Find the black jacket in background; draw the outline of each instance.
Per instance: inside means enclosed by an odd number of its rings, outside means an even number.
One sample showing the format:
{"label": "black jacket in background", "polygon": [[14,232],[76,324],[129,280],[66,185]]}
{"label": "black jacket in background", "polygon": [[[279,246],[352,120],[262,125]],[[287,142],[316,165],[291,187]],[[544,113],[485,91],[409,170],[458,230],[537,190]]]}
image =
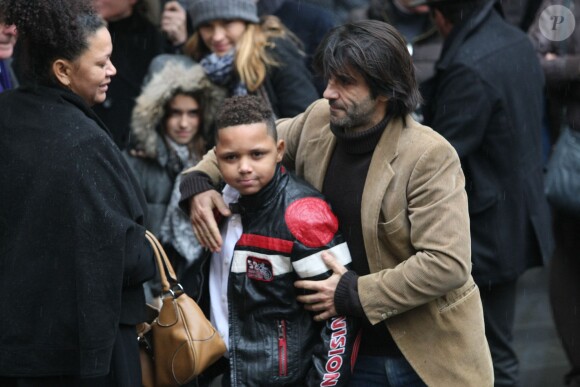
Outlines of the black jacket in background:
{"label": "black jacket in background", "polygon": [[530,40],[522,31],[503,20],[491,1],[452,30],[445,42],[442,55],[436,66],[436,76],[423,85],[425,123],[444,136],[455,148],[460,158],[465,175],[471,225],[473,276],[481,286],[493,283],[514,280],[525,270],[548,259],[552,249],[551,227],[549,209],[543,193],[543,167],[540,136],[543,105],[543,74]]}
{"label": "black jacket in background", "polygon": [[278,17],[287,28],[295,34],[304,45],[303,49],[305,54],[304,60],[307,67],[313,77],[313,81],[320,97],[326,87],[326,83],[322,77],[318,76],[312,67],[313,57],[318,46],[327,32],[335,26],[334,16],[330,11],[307,2],[291,0],[269,0],[267,1],[258,1],[257,6],[259,15],[271,14]]}
{"label": "black jacket in background", "polygon": [[273,111],[278,118],[288,118],[293,117],[301,113],[313,102],[318,98],[318,93],[313,83],[312,76],[306,67],[303,57],[293,43],[289,39],[281,38],[276,38],[271,41],[272,45],[269,49],[272,56],[281,66],[268,66],[266,77],[263,84],[271,105]]}
{"label": "black jacket in background", "polygon": [[145,238],[144,221],[146,206],[143,195],[121,153],[112,141],[104,126],[82,100],[70,91],[56,87],[25,87],[0,94],[0,235],[0,308],[4,316],[0,319],[0,376],[45,376],[74,375],[82,377],[102,376],[108,374],[113,345],[120,324],[134,325],[144,320],[144,298],[142,282],[155,274],[151,250]]}

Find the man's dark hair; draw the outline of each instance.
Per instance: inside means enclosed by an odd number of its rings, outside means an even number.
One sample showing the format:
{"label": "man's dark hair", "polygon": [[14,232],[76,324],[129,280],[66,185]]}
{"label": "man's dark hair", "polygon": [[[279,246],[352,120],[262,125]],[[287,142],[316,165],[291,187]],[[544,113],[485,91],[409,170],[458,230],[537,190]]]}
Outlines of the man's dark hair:
{"label": "man's dark hair", "polygon": [[474,13],[480,9],[483,5],[492,0],[470,0],[468,1],[454,0],[443,1],[428,3],[432,13],[434,9],[439,10],[445,19],[455,26],[460,24]]}
{"label": "man's dark hair", "polygon": [[225,99],[222,107],[218,113],[216,120],[217,131],[216,132],[216,143],[219,130],[230,126],[247,125],[257,123],[265,123],[267,128],[267,133],[277,141],[277,132],[274,117],[272,111],[262,98],[250,95],[236,96]]}
{"label": "man's dark hair", "polygon": [[421,101],[421,98],[415,78],[413,64],[404,39],[395,28],[384,22],[375,20],[365,20],[339,26],[329,31],[319,46],[315,55],[313,64],[316,71],[326,79],[333,77],[350,79],[353,71],[359,73],[366,81],[374,98],[382,95],[389,98],[389,110],[397,117],[405,116],[415,110]]}
{"label": "man's dark hair", "polygon": [[82,55],[88,47],[88,39],[100,28],[106,26],[105,22],[94,10],[90,0],[0,0],[0,13],[4,13],[5,23],[16,25],[18,32],[18,48],[15,52],[15,60],[18,71],[25,80],[41,83],[50,83],[55,81],[51,68],[53,62],[58,59],[73,61]]}

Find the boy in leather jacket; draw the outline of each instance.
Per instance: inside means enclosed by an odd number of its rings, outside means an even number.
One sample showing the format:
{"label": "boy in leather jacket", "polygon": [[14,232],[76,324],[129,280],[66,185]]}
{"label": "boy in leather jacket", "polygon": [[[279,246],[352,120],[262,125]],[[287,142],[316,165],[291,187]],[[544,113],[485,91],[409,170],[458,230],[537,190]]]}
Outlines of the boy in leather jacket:
{"label": "boy in leather jacket", "polygon": [[280,164],[284,151],[284,140],[278,140],[272,112],[257,96],[242,96],[227,99],[218,115],[215,152],[223,179],[226,184],[222,195],[234,212],[220,227],[225,242],[221,250],[211,255],[209,280],[210,318],[228,345],[229,373],[225,372],[222,381],[223,385],[277,385],[342,386],[347,384],[354,363],[357,331],[354,319],[339,316],[320,322],[315,322],[312,315],[297,300],[298,290],[293,283],[299,279],[325,279],[333,273],[322,260],[322,253],[328,250],[343,258],[343,264],[350,265],[350,254],[338,227],[337,219],[322,195],[307,183],[291,174]]}

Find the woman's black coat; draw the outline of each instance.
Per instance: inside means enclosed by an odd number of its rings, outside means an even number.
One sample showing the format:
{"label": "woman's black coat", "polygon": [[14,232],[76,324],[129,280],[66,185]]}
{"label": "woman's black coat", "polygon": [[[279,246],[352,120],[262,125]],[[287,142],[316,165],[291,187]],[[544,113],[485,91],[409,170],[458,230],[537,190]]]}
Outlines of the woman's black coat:
{"label": "woman's black coat", "polygon": [[0,268],[0,308],[3,316],[0,320],[0,375],[13,377],[67,375],[90,377],[108,375],[113,348],[120,326],[134,325],[144,320],[144,298],[142,282],[152,277],[155,272],[151,250],[145,239],[144,221],[146,206],[143,195],[123,157],[103,125],[92,111],[75,93],[56,87],[35,86],[17,89],[0,94]]}

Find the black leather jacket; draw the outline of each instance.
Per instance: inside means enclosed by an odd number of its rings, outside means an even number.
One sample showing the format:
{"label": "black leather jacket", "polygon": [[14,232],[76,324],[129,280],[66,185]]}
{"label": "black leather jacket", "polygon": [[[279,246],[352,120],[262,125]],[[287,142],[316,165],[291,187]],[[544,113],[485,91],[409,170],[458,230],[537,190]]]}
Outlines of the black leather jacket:
{"label": "black leather jacket", "polygon": [[[320,193],[303,181],[279,167],[272,181],[256,195],[241,197],[234,210],[239,210],[242,218],[243,233],[236,245],[230,271],[228,290],[230,339],[229,346],[231,386],[342,386],[347,384],[355,356],[355,342],[358,331],[355,319],[338,316],[321,323],[313,321],[313,316],[296,299],[299,292],[293,283],[299,278],[317,280],[324,279],[332,275],[320,257],[322,251],[329,250],[344,257],[342,262],[349,264],[350,258],[346,244],[338,229],[337,220]],[[202,279],[200,274],[206,270],[196,270],[198,281]]]}

